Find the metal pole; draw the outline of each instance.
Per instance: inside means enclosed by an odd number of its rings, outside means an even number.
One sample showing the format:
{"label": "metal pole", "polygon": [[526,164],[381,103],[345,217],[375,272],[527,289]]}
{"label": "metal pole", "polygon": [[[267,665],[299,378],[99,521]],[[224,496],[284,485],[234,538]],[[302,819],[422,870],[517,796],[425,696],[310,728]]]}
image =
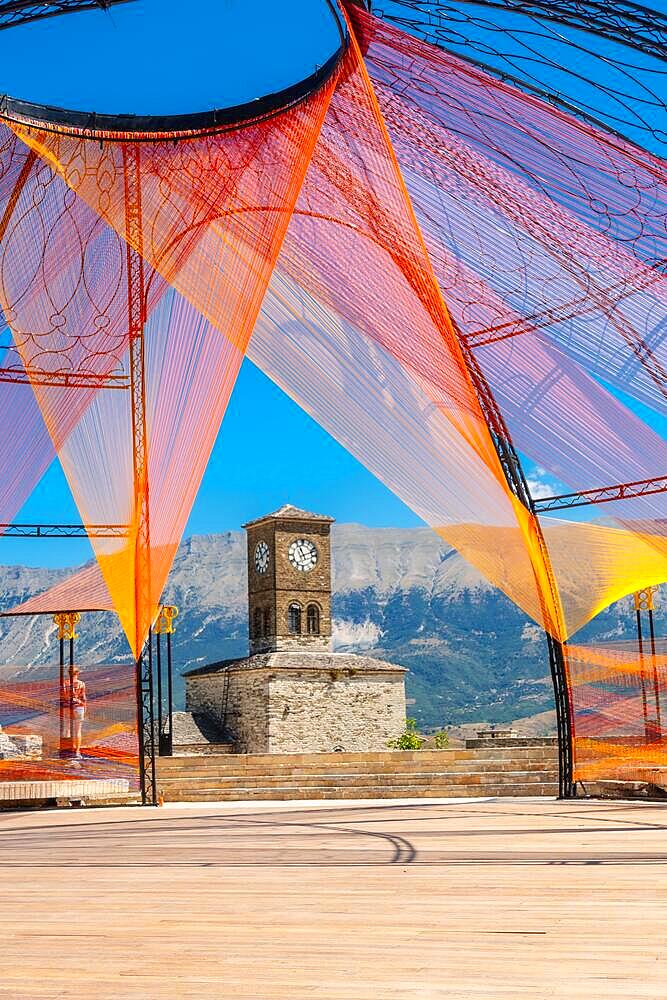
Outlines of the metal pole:
{"label": "metal pole", "polygon": [[656,720],[660,738],[662,738],[660,694],[659,682],[657,668],[653,608],[649,607],[648,612],[652,665],[654,692],[656,711]]}
{"label": "metal pole", "polygon": [[145,283],[144,278],[140,148],[139,143],[128,143],[123,146],[125,194],[126,261],[127,265],[131,419],[136,536],[135,541],[135,628],[137,659],[137,686],[139,745],[142,803],[157,805],[155,757],[155,736],[151,637],[147,657],[144,642],[145,613],[151,606],[149,499],[146,403],[144,330],[145,316]]}
{"label": "metal pole", "polygon": [[[563,634],[563,616],[558,587],[532,495],[507,425],[487,380],[470,344],[459,328],[453,324],[457,333],[463,359],[477,395],[481,411],[486,423],[508,485],[516,497],[533,516],[533,525],[539,545],[541,568],[548,581],[556,622],[551,622]],[[576,793],[576,784],[573,778],[574,753],[572,725],[572,708],[567,676],[565,643],[554,638],[547,628],[547,620],[553,616],[542,594],[542,581],[538,570],[534,568],[536,587],[542,606],[556,709],[559,757],[559,798],[574,798]]]}
{"label": "metal pole", "polygon": [[65,669],[64,665],[65,661],[64,636],[60,633],[59,640],[59,753],[62,758],[64,753],[65,727]]}
{"label": "metal pole", "polygon": [[648,714],[646,684],[644,668],[644,656],[641,617],[641,612],[639,608],[636,611],[636,616],[638,643],[640,666],[640,677],[642,700],[645,740],[648,741],[649,737]]}
{"label": "metal pole", "polygon": [[74,751],[74,697],[73,693],[74,671],[74,639],[70,633],[69,644],[69,749],[72,754]]}
{"label": "metal pole", "polygon": [[156,761],[156,754],[154,698],[152,642],[152,628],[149,628],[148,640],[148,682],[149,716],[152,751],[150,761],[150,768],[151,790],[150,800],[153,805],[157,804]]}
{"label": "metal pole", "polygon": [[168,693],[168,755],[173,755],[173,679],[172,656],[172,639],[171,632],[167,632],[167,671]]}
{"label": "metal pole", "polygon": [[146,803],[145,760],[144,724],[143,691],[142,677],[143,673],[143,650],[135,660],[136,673],[137,726],[140,788],[142,803]]}
{"label": "metal pole", "polygon": [[157,702],[158,724],[158,745],[159,753],[163,754],[163,704],[162,681],[161,644],[161,633],[158,629],[156,637],[156,652],[157,664],[156,668],[157,686]]}

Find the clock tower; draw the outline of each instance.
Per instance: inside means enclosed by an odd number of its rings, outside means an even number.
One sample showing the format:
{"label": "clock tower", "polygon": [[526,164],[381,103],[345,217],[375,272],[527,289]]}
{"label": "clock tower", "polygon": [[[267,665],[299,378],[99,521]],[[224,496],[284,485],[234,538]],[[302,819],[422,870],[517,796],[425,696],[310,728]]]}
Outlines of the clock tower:
{"label": "clock tower", "polygon": [[286,505],[274,512],[244,525],[247,533],[249,632],[250,655],[302,649],[326,652],[331,651],[331,576],[330,529],[333,519]]}

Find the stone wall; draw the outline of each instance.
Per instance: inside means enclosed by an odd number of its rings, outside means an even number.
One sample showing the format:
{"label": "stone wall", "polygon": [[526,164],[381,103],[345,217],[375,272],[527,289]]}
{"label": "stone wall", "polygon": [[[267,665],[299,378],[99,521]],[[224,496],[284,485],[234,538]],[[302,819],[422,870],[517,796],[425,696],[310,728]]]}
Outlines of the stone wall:
{"label": "stone wall", "polygon": [[348,751],[382,751],[388,749],[387,743],[401,734],[405,728],[406,710],[403,673],[349,674],[338,675],[324,671],[315,678],[310,670],[302,673],[295,671],[276,674],[269,684],[269,744],[271,753],[282,753]]}
{"label": "stone wall", "polygon": [[40,735],[29,735],[9,734],[0,727],[0,760],[38,760],[42,759],[43,741]]}
{"label": "stone wall", "polygon": [[268,671],[260,669],[229,669],[201,676],[188,677],[186,684],[186,709],[191,712],[200,712],[208,716],[222,732],[224,738],[233,742],[236,753],[270,752],[268,733]]}
{"label": "stone wall", "polygon": [[268,709],[268,674],[266,670],[230,670],[229,694],[226,719],[224,723],[225,732],[234,744],[235,751],[240,753],[263,752],[270,752]]}
{"label": "stone wall", "polygon": [[404,680],[404,669],[368,658],[342,654],[301,654],[281,652],[226,663],[208,671],[197,672],[186,677],[186,703],[188,711],[205,713],[224,733],[224,737],[232,742],[236,753],[276,753],[350,751],[381,751],[404,730],[406,711]]}

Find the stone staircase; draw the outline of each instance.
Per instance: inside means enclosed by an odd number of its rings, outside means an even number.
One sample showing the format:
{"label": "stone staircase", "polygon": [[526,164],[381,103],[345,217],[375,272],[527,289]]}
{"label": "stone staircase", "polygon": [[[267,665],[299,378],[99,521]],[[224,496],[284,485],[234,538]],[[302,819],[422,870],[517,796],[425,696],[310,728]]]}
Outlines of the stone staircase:
{"label": "stone staircase", "polygon": [[213,801],[436,797],[517,796],[531,795],[556,796],[558,789],[557,747],[552,739],[538,740],[514,740],[510,746],[480,746],[462,749],[381,752],[260,755],[216,754],[164,757],[158,760],[158,789],[166,801]]}

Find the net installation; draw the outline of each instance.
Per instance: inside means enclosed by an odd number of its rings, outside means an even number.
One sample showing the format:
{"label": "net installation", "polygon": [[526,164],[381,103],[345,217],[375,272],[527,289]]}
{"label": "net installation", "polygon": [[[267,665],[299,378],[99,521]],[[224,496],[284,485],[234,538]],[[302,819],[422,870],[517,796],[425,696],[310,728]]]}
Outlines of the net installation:
{"label": "net installation", "polygon": [[[621,128],[618,106],[580,114],[581,88],[573,97],[507,71],[502,61],[476,58],[491,11],[536,23],[548,34],[564,7],[578,48],[591,34],[596,5],[488,3],[436,5],[424,30],[424,3],[384,4],[375,14],[351,2],[327,5],[336,33],[333,49],[311,75],[275,94],[230,108],[128,115],[7,96],[0,100],[0,303],[9,332],[0,377],[0,413],[14,432],[4,443],[0,484],[0,522],[10,525],[55,455],[60,461],[98,563],[13,611],[26,614],[103,609],[116,611],[144,681],[134,745],[143,755],[152,736],[145,648],[173,559],[244,357],[252,361],[419,516],[545,631],[557,707],[562,796],[574,795],[577,783],[601,776],[630,778],[667,765],[660,711],[667,681],[660,646],[642,652],[569,646],[572,637],[613,601],[666,580],[665,315],[666,163],[633,118]],[[664,57],[659,38],[637,52],[637,31],[610,39],[654,95]],[[555,485],[552,496],[537,495],[529,470],[539,470]],[[581,74],[595,91],[596,53],[590,49]],[[62,25],[104,12],[82,11],[52,18]],[[135,0],[114,13],[139,16],[144,5]],[[647,673],[655,705],[641,700]],[[6,33],[35,31],[32,21]]]}

